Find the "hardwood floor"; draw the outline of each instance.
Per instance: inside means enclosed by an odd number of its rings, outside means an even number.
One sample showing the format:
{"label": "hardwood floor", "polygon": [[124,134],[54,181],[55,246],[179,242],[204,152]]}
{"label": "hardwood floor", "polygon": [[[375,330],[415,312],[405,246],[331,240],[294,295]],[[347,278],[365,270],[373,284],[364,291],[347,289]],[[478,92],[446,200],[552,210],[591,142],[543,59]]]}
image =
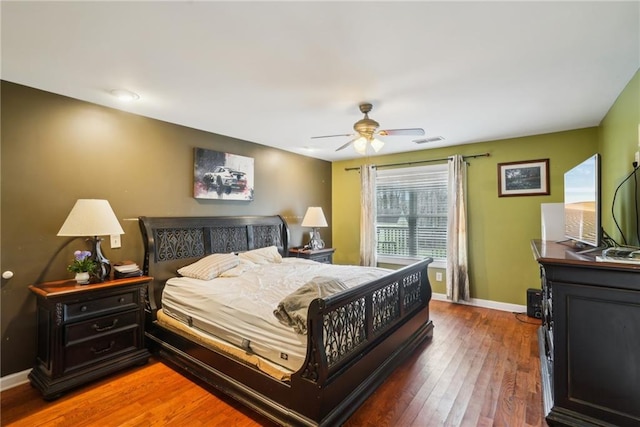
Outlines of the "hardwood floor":
{"label": "hardwood floor", "polygon": [[[431,314],[435,327],[433,339],[422,345],[354,414],[344,426],[417,426],[421,427],[442,426],[547,426],[542,416],[542,400],[536,332],[539,322],[525,316],[482,308],[432,301]],[[274,426],[271,422],[221,394],[209,391],[205,386],[176,372],[159,360],[153,359],[147,365],[125,371],[70,392],[54,402],[46,402],[28,383],[1,393],[1,426],[227,426]]]}

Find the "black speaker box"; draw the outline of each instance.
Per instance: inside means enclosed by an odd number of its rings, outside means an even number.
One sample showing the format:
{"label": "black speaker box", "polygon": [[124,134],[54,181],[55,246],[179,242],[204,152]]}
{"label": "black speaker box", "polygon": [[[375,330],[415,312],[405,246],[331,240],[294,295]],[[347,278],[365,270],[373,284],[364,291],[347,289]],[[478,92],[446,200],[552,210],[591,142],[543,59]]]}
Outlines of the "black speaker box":
{"label": "black speaker box", "polygon": [[542,318],[542,291],[537,289],[531,289],[531,288],[527,290],[527,316],[540,319]]}

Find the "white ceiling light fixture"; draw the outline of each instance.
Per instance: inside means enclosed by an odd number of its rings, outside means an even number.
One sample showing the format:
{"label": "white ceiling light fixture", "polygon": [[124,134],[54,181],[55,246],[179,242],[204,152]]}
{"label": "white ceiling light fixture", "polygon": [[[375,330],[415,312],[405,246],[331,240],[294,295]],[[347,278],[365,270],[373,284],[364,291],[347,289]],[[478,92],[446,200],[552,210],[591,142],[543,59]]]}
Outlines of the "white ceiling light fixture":
{"label": "white ceiling light fixture", "polygon": [[367,139],[364,137],[360,137],[353,141],[355,151],[362,155],[366,154],[367,143]]}
{"label": "white ceiling light fixture", "polygon": [[375,152],[379,152],[382,147],[384,146],[384,142],[375,138],[374,138],[370,141],[372,148],[373,148]]}
{"label": "white ceiling light fixture", "polygon": [[126,102],[131,102],[139,99],[140,97],[138,94],[128,90],[122,89],[115,89],[110,91],[111,94],[121,101]]}

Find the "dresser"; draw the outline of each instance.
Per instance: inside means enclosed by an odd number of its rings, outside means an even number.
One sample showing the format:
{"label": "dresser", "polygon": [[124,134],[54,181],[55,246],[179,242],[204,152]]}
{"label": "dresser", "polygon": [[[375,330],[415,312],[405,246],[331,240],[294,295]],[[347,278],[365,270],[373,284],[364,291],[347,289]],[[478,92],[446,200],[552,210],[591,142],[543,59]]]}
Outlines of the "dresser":
{"label": "dresser", "polygon": [[532,242],[533,253],[540,266],[542,293],[542,323],[538,335],[544,405],[544,411],[548,425],[587,426],[640,426],[640,264],[626,264],[595,261],[595,254],[581,254],[574,249],[557,243],[536,240]]}
{"label": "dresser", "polygon": [[313,250],[307,249],[293,248],[289,250],[289,257],[296,257],[300,258],[309,259],[317,262],[331,264],[333,263],[333,254],[336,250],[333,248],[329,248]]}
{"label": "dresser", "polygon": [[144,305],[147,283],[153,278],[142,276],[133,278],[119,279],[86,285],[78,285],[73,279],[32,285],[28,288],[37,296],[37,352],[35,365],[29,375],[30,383],[42,392],[44,398],[48,400],[56,399],[65,391],[124,368],[146,363],[150,354],[144,346]]}

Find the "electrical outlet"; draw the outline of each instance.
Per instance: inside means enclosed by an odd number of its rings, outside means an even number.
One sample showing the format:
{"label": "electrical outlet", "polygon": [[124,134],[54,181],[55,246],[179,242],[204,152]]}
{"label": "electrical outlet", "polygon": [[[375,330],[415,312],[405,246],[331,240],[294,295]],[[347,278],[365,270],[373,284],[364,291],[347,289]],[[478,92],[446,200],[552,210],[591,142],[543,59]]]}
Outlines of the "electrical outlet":
{"label": "electrical outlet", "polygon": [[118,233],[118,235],[110,235],[110,243],[111,249],[120,248],[121,246],[121,237]]}
{"label": "electrical outlet", "polygon": [[442,281],[443,279],[443,277],[442,272],[436,272],[436,281]]}
{"label": "electrical outlet", "polygon": [[640,151],[636,151],[635,153],[634,162],[637,164],[635,165],[640,165]]}

